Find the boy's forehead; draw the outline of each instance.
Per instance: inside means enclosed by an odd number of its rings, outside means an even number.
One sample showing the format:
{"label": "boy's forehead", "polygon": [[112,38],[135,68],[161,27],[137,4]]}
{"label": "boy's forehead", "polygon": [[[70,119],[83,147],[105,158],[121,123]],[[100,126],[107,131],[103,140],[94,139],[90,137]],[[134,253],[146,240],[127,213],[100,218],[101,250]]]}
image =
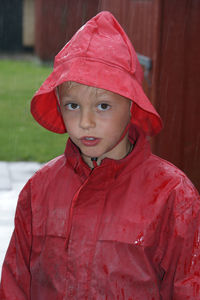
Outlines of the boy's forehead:
{"label": "boy's forehead", "polygon": [[59,86],[58,87],[58,91],[59,97],[63,98],[68,97],[75,100],[77,99],[81,100],[83,96],[83,95],[93,101],[93,100],[98,99],[102,101],[108,100],[111,101],[117,102],[118,104],[122,104],[128,101],[128,102],[130,106],[132,105],[132,101],[129,99],[121,95],[115,93],[111,91],[95,87],[75,82],[69,81],[63,83]]}
{"label": "boy's forehead", "polygon": [[58,89],[61,94],[61,95],[65,94],[67,95],[73,93],[79,92],[84,90],[96,95],[97,96],[102,96],[106,94],[109,95],[117,95],[112,92],[107,90],[96,87],[86,85],[75,82],[68,81],[61,84],[58,88]]}

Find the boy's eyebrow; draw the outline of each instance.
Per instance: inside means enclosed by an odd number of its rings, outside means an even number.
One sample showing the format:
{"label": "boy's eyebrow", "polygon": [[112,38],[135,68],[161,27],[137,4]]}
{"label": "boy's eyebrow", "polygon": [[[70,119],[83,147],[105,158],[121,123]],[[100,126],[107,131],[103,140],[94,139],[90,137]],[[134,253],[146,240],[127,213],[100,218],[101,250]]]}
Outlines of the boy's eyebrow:
{"label": "boy's eyebrow", "polygon": [[63,99],[73,101],[77,101],[77,99],[72,96],[68,95],[65,95],[61,97]]}
{"label": "boy's eyebrow", "polygon": [[108,91],[106,91],[102,89],[96,89],[96,94],[97,98],[99,96],[106,96],[104,95],[108,96],[109,96],[109,95]]}

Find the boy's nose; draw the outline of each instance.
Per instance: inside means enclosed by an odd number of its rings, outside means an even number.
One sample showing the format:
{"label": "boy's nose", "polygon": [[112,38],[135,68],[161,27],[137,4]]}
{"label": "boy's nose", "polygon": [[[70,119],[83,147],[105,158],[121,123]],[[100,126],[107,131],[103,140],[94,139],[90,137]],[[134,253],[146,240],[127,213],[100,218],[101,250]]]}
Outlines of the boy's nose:
{"label": "boy's nose", "polygon": [[83,111],[85,112],[82,112],[80,120],[80,127],[84,129],[94,128],[95,126],[95,121],[93,113],[88,111]]}

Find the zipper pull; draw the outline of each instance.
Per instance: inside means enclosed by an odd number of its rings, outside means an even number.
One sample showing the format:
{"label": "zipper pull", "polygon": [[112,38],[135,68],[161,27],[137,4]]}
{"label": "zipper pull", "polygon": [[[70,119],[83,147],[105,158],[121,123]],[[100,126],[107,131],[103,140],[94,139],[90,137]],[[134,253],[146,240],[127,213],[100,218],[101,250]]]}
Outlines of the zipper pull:
{"label": "zipper pull", "polygon": [[91,160],[93,164],[94,168],[98,166],[97,163],[98,158],[96,157],[92,157]]}

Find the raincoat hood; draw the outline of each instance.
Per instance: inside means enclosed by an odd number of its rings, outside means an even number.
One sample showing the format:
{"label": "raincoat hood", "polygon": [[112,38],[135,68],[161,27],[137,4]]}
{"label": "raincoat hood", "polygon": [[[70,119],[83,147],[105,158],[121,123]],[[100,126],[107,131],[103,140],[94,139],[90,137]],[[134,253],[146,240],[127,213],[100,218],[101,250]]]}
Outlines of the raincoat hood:
{"label": "raincoat hood", "polygon": [[90,86],[96,87],[114,92],[132,100],[135,105],[132,105],[132,111],[131,123],[136,125],[142,129],[146,135],[152,136],[158,133],[162,127],[162,122],[158,114],[143,91],[142,86],[143,72],[138,60],[136,53],[128,37],[120,25],[111,13],[103,11],[87,22],[72,38],[57,55],[55,59],[53,71],[42,85],[33,98],[31,104],[31,113],[38,123],[49,130],[58,133],[65,133],[66,129],[62,117],[58,108],[58,101],[55,88],[59,85],[66,81],[73,81]]}

